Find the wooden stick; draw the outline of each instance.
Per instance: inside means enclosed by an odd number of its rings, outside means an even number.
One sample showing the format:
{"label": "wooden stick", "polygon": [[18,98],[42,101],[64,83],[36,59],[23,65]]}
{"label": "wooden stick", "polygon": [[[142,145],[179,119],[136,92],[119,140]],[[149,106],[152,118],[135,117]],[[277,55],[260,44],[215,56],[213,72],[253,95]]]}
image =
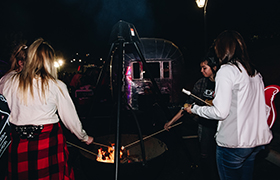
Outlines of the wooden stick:
{"label": "wooden stick", "polygon": [[97,154],[90,151],[81,147],[67,141],[65,142],[71,145],[84,151],[94,155],[97,156]]}
{"label": "wooden stick", "polygon": [[[150,135],[143,138],[143,140],[145,140],[151,137],[160,133],[164,131],[166,131],[166,129],[163,129],[159,131]],[[136,141],[125,146],[123,147],[126,148],[135,144],[141,141],[139,140]],[[181,122],[178,123],[171,126],[169,127],[172,128],[181,124],[183,123]]]}
{"label": "wooden stick", "polygon": [[182,89],[182,92],[188,95],[190,95],[201,101],[210,106],[213,106],[211,104],[194,95],[189,91],[188,91],[184,89]]}
{"label": "wooden stick", "polygon": [[92,144],[93,144],[105,147],[110,147],[112,146],[101,144],[96,142],[92,142]]}

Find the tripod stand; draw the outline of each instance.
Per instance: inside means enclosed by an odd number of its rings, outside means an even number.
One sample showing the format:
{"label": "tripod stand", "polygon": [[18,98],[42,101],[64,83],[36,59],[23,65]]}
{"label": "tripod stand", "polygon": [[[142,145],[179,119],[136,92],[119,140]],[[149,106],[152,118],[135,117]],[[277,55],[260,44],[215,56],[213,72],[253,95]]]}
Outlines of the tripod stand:
{"label": "tripod stand", "polygon": [[[115,146],[115,179],[117,180],[119,175],[119,166],[120,160],[119,162],[120,152],[120,119],[122,111],[121,111],[124,105],[129,108],[127,109],[133,113],[132,109],[126,102],[122,101],[126,98],[123,97],[124,84],[123,80],[124,76],[124,71],[123,67],[124,63],[124,57],[126,46],[131,45],[138,55],[145,69],[147,74],[151,81],[153,85],[153,94],[155,95],[159,105],[163,108],[165,113],[168,114],[169,111],[167,107],[161,99],[161,93],[156,82],[153,77],[151,72],[139,47],[140,41],[134,25],[123,21],[119,21],[113,28],[111,34],[110,41],[111,45],[108,57],[105,62],[101,71],[98,78],[95,92],[94,95],[96,98],[100,92],[101,83],[105,75],[107,69],[109,65],[113,55],[118,60],[116,65],[117,69],[116,74],[116,80],[115,84],[110,88],[116,87],[116,94],[115,92],[116,98],[113,100],[116,101],[116,123]],[[141,130],[135,114],[133,114],[138,128],[141,150],[142,152],[143,166],[146,165],[146,161],[145,150]]]}

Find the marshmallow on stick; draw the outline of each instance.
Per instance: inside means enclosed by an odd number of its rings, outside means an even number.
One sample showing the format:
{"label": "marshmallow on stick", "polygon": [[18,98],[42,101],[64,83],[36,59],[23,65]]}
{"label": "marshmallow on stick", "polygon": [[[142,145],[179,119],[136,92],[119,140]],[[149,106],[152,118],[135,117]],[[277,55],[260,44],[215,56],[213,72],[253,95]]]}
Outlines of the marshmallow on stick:
{"label": "marshmallow on stick", "polygon": [[211,104],[194,95],[189,91],[184,89],[182,89],[182,92],[188,95],[190,95],[199,100],[210,106],[211,106]]}

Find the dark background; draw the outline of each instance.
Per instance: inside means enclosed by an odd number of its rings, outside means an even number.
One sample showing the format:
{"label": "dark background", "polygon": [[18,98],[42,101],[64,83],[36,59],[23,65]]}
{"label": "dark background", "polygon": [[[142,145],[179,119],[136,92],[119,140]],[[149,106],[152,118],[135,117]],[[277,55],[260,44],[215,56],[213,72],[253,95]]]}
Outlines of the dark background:
{"label": "dark background", "polygon": [[[90,54],[88,62],[95,63],[99,62],[101,58],[105,59],[109,53],[110,44],[109,37],[113,27],[119,20],[123,20],[127,22],[131,23],[135,26],[140,37],[162,38],[171,41],[178,46],[184,57],[185,64],[184,68],[187,73],[185,79],[187,88],[192,89],[193,85],[201,75],[199,67],[199,62],[205,52],[204,25],[203,10],[198,8],[194,0],[50,0],[46,1],[34,0],[0,0],[0,51],[1,71],[5,63],[9,61],[11,51],[16,44],[20,42],[25,42],[28,46],[37,38],[42,37],[52,45],[57,52],[58,55],[63,57],[68,64],[77,52],[83,56]],[[276,0],[269,1],[249,0],[209,0],[207,8],[207,46],[210,46],[217,35],[227,29],[238,30],[244,38],[248,46],[249,54],[255,64],[262,74],[266,85],[279,84],[280,80],[279,65],[279,55],[280,25],[279,23],[280,13],[279,9],[280,1]],[[177,160],[170,164],[173,168],[172,174],[185,177],[187,175],[182,175],[183,170],[179,169],[180,165]],[[274,132],[279,132],[280,121],[276,120]],[[275,102],[276,108],[280,106],[280,100],[276,98]],[[258,169],[260,173],[267,170],[262,167]],[[277,148],[279,148],[279,141],[277,141]],[[272,172],[277,173],[278,168]],[[103,129],[103,126],[96,128]],[[256,178],[260,175],[256,173]]]}
{"label": "dark background", "polygon": [[[203,10],[198,8],[194,0],[81,0],[54,0],[42,1],[34,0],[16,1],[5,0],[0,2],[0,46],[0,60],[7,61],[10,51],[14,44],[21,40],[26,40],[28,44],[32,43],[36,38],[41,37],[47,41],[68,61],[77,51],[81,54],[89,53],[93,62],[106,57],[109,50],[109,36],[114,24],[121,20],[134,24],[140,37],[149,37],[162,38],[171,41],[177,45],[183,53],[185,61],[193,65],[198,66],[196,62],[204,55],[204,41]],[[238,31],[243,35],[251,50],[257,48],[264,48],[269,46],[272,39],[277,42],[279,39],[279,16],[280,18],[279,6],[280,2],[276,0],[270,1],[236,0],[209,0],[207,8],[207,41],[209,46],[212,43],[215,37],[221,32],[226,29],[233,29]]]}
{"label": "dark background", "polygon": [[[250,56],[257,68],[263,74],[265,85],[276,84],[280,81],[278,72],[280,29],[279,19],[280,15],[279,7],[280,1],[276,0],[271,1],[239,0],[209,0],[207,8],[206,23],[206,30],[207,38],[204,37],[204,22],[203,9],[199,9],[196,4],[195,0],[75,0],[52,0],[46,1],[30,0],[20,1],[16,0],[12,1],[5,0],[0,2],[0,53],[1,69],[3,69],[4,63],[9,61],[11,51],[16,44],[22,41],[29,45],[37,38],[42,37],[52,45],[57,52],[57,55],[65,60],[66,64],[62,70],[64,72],[71,59],[79,54],[79,58],[84,59],[89,63],[102,64],[101,58],[106,61],[110,48],[109,38],[113,27],[118,21],[123,20],[134,25],[140,37],[161,38],[171,41],[178,46],[184,56],[185,82],[187,88],[192,88],[193,85],[201,75],[199,65],[200,59],[205,55],[205,48],[210,46],[219,33],[227,29],[235,30],[241,33],[247,44]],[[204,45],[206,40],[207,46]]]}

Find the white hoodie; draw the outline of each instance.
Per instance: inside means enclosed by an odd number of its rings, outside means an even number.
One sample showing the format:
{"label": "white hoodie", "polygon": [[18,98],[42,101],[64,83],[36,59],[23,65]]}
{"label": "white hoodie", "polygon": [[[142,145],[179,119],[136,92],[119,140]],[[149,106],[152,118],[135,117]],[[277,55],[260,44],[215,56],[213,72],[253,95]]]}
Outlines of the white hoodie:
{"label": "white hoodie", "polygon": [[249,77],[243,66],[239,62],[239,66],[242,72],[233,64],[228,64],[222,65],[217,74],[215,79],[216,83],[215,92],[215,96],[212,107],[206,106],[202,107],[194,105],[191,112],[207,119],[214,119],[219,120],[216,136],[216,141],[219,146],[233,148],[249,148],[270,143],[272,137],[272,133],[267,123],[264,92],[264,84],[261,76],[259,73],[253,77]]}

